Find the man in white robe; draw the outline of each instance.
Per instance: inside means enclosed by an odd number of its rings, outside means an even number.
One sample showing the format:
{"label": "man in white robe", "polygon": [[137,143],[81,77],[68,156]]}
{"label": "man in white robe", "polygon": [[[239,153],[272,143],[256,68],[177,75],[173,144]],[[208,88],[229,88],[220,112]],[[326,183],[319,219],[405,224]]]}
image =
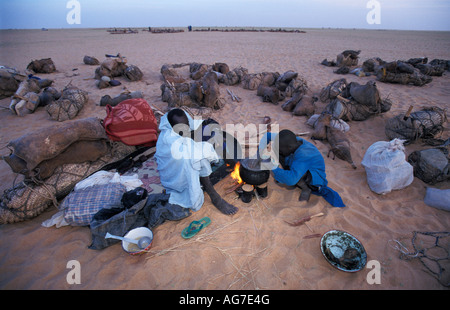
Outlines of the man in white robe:
{"label": "man in white robe", "polygon": [[191,133],[201,125],[202,120],[194,120],[184,111],[180,109],[173,109],[164,115],[161,119],[159,128],[160,132],[156,146],[156,151],[155,155],[162,184],[170,196],[169,203],[191,209],[193,211],[198,211],[204,203],[204,198],[203,189],[209,196],[214,206],[224,214],[231,215],[236,213],[239,209],[224,200],[216,191],[213,186],[209,177],[212,171],[211,166],[211,162],[217,162],[219,157],[212,144],[204,141],[195,141],[191,137]]}

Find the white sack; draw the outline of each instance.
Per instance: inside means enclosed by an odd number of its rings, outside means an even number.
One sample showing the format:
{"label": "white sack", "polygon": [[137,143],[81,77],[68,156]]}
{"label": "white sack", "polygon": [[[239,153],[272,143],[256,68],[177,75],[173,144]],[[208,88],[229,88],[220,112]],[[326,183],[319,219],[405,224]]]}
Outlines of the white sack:
{"label": "white sack", "polygon": [[406,160],[403,144],[404,140],[394,139],[391,142],[381,141],[376,142],[368,148],[361,163],[365,169],[367,176],[367,181],[371,190],[378,194],[386,194],[393,190],[396,190],[404,188],[411,184],[414,178],[413,172],[413,168]]}

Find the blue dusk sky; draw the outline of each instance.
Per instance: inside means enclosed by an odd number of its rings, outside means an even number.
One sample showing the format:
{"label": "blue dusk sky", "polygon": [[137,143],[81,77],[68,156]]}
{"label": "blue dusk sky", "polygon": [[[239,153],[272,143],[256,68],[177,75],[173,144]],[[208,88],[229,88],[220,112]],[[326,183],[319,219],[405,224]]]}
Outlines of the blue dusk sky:
{"label": "blue dusk sky", "polygon": [[[151,0],[111,0],[107,1],[91,0],[0,0],[0,29],[81,28],[135,27],[184,27],[190,25],[194,27],[208,26],[227,27],[279,27],[312,28],[352,28],[375,29],[424,30],[450,30],[450,0],[304,0]],[[76,23],[67,20],[75,12],[79,18]]]}

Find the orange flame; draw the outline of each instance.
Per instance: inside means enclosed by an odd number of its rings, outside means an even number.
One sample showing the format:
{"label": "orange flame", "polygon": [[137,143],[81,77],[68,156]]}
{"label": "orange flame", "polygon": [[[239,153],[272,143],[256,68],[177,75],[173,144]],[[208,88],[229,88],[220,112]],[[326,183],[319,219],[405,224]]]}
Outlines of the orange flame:
{"label": "orange flame", "polygon": [[232,173],[231,172],[231,177],[236,180],[239,184],[243,183],[243,182],[240,176],[239,172],[240,166],[240,162],[237,162],[234,167],[234,169]]}

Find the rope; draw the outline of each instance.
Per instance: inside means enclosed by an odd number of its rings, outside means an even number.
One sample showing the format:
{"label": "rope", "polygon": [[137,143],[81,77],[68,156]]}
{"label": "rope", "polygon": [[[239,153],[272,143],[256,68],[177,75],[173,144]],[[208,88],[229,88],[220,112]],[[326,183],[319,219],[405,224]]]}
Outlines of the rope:
{"label": "rope", "polygon": [[[395,239],[391,240],[389,240],[388,243],[390,246],[396,250],[400,251],[403,255],[408,256],[414,258],[418,256],[418,253],[414,254],[411,254],[407,248],[399,241]],[[390,244],[390,242],[394,242],[396,243],[394,246]]]}
{"label": "rope", "polygon": [[[415,258],[418,258],[425,268],[437,279],[439,283],[446,287],[450,287],[450,282],[446,283],[443,282],[443,274],[446,270],[441,264],[442,261],[450,261],[450,254],[449,249],[439,244],[439,241],[443,238],[450,237],[450,232],[445,231],[443,232],[425,232],[413,231],[413,237],[411,241],[414,251],[415,252],[411,252],[397,240],[389,240],[388,243],[391,247],[401,252],[400,259],[405,260],[411,260]],[[427,248],[418,249],[415,243],[416,239],[419,234],[434,237],[435,239],[434,245]],[[435,248],[443,249],[446,253],[446,256],[440,257],[435,257],[427,254],[428,251]],[[425,261],[425,259],[432,261],[438,266],[438,272],[434,271],[429,267]],[[391,242],[395,242],[394,246],[390,244]]]}
{"label": "rope", "polygon": [[28,186],[25,182],[23,182],[25,186],[29,188],[30,190],[43,197],[44,198],[51,200],[55,208],[58,208],[58,203],[55,194],[54,195],[48,186],[49,185],[44,182],[41,182],[40,180],[33,176],[32,175],[31,179],[34,183],[38,185],[38,186],[41,185],[44,190],[48,193],[50,197],[46,197],[46,196],[41,194],[37,191],[35,191],[32,187]]}

